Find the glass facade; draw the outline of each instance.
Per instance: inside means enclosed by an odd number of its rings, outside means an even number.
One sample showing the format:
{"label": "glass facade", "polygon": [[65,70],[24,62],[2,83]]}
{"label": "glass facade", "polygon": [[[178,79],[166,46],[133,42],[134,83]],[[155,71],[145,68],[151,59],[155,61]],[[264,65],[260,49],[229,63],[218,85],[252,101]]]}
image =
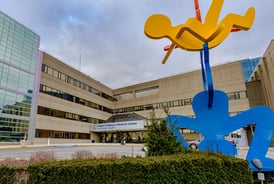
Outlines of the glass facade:
{"label": "glass facade", "polygon": [[261,58],[262,57],[258,57],[258,58],[249,59],[245,59],[241,61],[243,71],[245,82],[248,82],[249,79],[254,70],[259,62]]}
{"label": "glass facade", "polygon": [[33,108],[36,100],[35,96],[37,85],[37,75],[39,60],[39,54],[38,50],[40,37],[39,36],[14,20],[1,12],[0,13],[0,142],[17,142],[25,137],[29,138],[30,124],[34,124],[35,108]]}

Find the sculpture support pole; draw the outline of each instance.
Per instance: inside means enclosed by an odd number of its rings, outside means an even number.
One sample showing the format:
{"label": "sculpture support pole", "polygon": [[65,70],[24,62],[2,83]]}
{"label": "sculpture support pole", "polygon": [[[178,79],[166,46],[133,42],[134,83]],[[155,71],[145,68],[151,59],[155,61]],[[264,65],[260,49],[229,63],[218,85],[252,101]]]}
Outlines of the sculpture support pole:
{"label": "sculpture support pole", "polygon": [[208,92],[208,107],[211,108],[213,103],[214,93],[214,91],[213,82],[211,69],[209,61],[209,52],[208,45],[206,42],[203,46],[203,51],[200,52],[201,59],[202,75],[204,90],[207,90]]}
{"label": "sculpture support pole", "polygon": [[200,58],[201,68],[202,74],[203,86],[205,92],[207,90],[206,81],[205,69],[204,64],[203,54],[203,50],[201,50],[200,53]]}

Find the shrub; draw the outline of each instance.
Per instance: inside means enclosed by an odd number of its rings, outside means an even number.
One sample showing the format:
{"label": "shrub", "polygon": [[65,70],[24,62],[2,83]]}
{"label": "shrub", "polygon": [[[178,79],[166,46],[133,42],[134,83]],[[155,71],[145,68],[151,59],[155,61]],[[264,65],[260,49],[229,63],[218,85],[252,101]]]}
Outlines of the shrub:
{"label": "shrub", "polygon": [[101,159],[112,159],[119,158],[117,154],[118,153],[102,153],[95,155],[94,155],[92,151],[86,150],[79,150],[81,151],[76,151],[73,155],[72,153],[72,158],[75,159],[83,160],[86,159],[96,159],[94,158]]}
{"label": "shrub", "polygon": [[4,166],[15,167],[20,167],[27,166],[29,165],[29,161],[27,160],[18,159],[14,158],[8,158],[10,157],[6,158],[1,161],[0,162],[0,166]]}
{"label": "shrub", "polygon": [[[160,119],[155,117],[155,113],[153,110],[150,115],[150,125],[148,128],[146,140],[146,144],[145,144],[147,148],[146,153],[147,156],[157,156],[170,155],[182,152],[186,152],[186,149],[182,146],[180,142],[177,141],[177,137],[174,134],[173,129],[168,127],[165,119]],[[167,117],[170,116],[169,110],[166,108],[164,108]]]}
{"label": "shrub", "polygon": [[27,182],[29,175],[27,170],[27,166],[29,166],[29,161],[27,160],[21,160],[13,158],[6,158],[0,162],[0,174],[1,172],[0,179],[0,184],[16,184],[23,184],[27,183]]}
{"label": "shrub", "polygon": [[95,157],[93,153],[91,151],[87,150],[79,150],[81,151],[76,151],[73,155],[72,153],[72,158],[75,159],[90,159]]}
{"label": "shrub", "polygon": [[120,157],[116,154],[118,153],[105,153],[103,154],[99,154],[95,157],[97,158],[112,159],[118,158]]}
{"label": "shrub", "polygon": [[65,184],[92,183],[96,184],[101,183],[116,183],[114,184],[131,183],[139,184],[148,183],[153,184],[164,183],[193,183],[197,184],[212,183],[235,184],[253,184],[252,173],[248,166],[248,162],[244,160],[230,157],[219,154],[205,153],[207,152],[189,152],[184,154],[180,154],[165,156],[138,158],[110,159],[69,160],[54,162],[41,163],[29,166],[29,171],[30,175],[29,179],[29,183],[46,183]]}
{"label": "shrub", "polygon": [[[73,184],[92,183],[96,184],[101,183],[113,183],[117,184],[122,183],[151,183],[149,184],[158,183],[193,183],[197,184],[212,183],[235,184],[253,184],[252,172],[248,166],[248,161],[213,153],[196,151],[194,152],[189,152],[172,155],[140,158],[106,159],[89,159],[85,160],[79,159],[67,160],[63,160],[56,162],[50,162],[49,155],[45,156],[45,152],[36,153],[34,157],[38,160],[36,164],[32,164],[28,166],[20,167],[16,167],[4,165],[0,166],[0,184],[15,184],[38,183]],[[117,155],[108,152],[100,157],[111,158]],[[17,161],[8,158],[5,163],[12,165]]]}
{"label": "shrub", "polygon": [[29,161],[30,164],[38,163],[43,162],[56,161],[56,158],[54,152],[50,151],[40,151],[35,153],[31,156],[31,157]]}

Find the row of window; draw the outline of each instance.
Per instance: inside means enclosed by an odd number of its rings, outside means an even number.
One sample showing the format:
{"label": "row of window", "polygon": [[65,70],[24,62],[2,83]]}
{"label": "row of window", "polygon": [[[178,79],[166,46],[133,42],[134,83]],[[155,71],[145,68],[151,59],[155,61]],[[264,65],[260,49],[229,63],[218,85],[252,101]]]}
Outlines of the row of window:
{"label": "row of window", "polygon": [[9,40],[2,40],[5,38],[1,37],[0,36],[1,40],[1,52],[4,53],[8,52],[14,54],[12,55],[21,56],[27,57],[27,59],[31,59],[32,57],[36,57],[37,51],[37,49],[38,43],[34,43],[33,45],[26,45],[26,43],[25,42],[19,43],[14,43],[14,40],[10,38]]}
{"label": "row of window", "polygon": [[[36,42],[36,44],[39,40],[39,36],[34,33],[28,33],[31,32],[26,29],[20,29],[20,25],[12,26],[7,26],[4,21],[4,25],[0,18],[0,31],[3,36],[8,38],[10,37],[15,38],[20,41],[24,40],[27,41],[29,45],[32,45],[33,42]],[[2,22],[2,25],[1,23]]]}
{"label": "row of window", "polygon": [[69,101],[79,104],[95,109],[110,113],[112,114],[113,113],[112,109],[108,108],[90,101],[74,96],[59,90],[55,89],[52,88],[44,85],[40,85],[40,92],[43,93],[53,96]]}
{"label": "row of window", "polygon": [[90,139],[90,134],[84,133],[72,132],[60,131],[52,130],[48,130],[36,129],[35,136],[37,138],[56,138],[73,139]]}
{"label": "row of window", "polygon": [[103,120],[94,118],[81,115],[73,113],[62,111],[55,109],[53,109],[41,106],[38,106],[38,111],[37,113],[41,115],[49,116],[59,118],[73,120],[81,122],[85,122],[95,124],[102,123],[106,122]]}
{"label": "row of window", "polygon": [[[19,31],[23,33],[28,36],[33,37],[31,36],[36,35],[31,31],[29,30],[25,27],[11,18],[2,13],[0,15],[0,25],[4,27],[8,27],[14,29],[15,31]],[[24,32],[25,31],[27,32]]]}
{"label": "row of window", "polygon": [[20,142],[20,140],[24,139],[25,132],[13,133],[15,132],[3,131],[5,132],[0,132],[0,142]]}
{"label": "row of window", "polygon": [[23,103],[17,103],[13,105],[7,105],[2,108],[0,112],[4,114],[9,114],[13,115],[24,116],[29,117],[30,115],[30,105],[26,106],[25,107]]}
{"label": "row of window", "polygon": [[27,97],[23,95],[14,93],[0,89],[0,112],[6,114],[10,114],[14,115],[25,116],[29,117],[30,116],[31,104],[31,97]]}
{"label": "row of window", "polygon": [[39,36],[33,33],[29,30],[8,17],[0,13],[0,59],[1,59],[16,65],[17,66],[33,72],[35,71],[39,41]]}
{"label": "row of window", "polygon": [[23,92],[21,93],[26,93],[29,89],[33,89],[34,85],[34,75],[30,74],[16,68],[12,67],[0,62],[0,86],[5,87],[18,91]]}
{"label": "row of window", "polygon": [[7,132],[26,132],[28,131],[27,127],[22,127],[16,126],[18,127],[10,126],[0,125],[0,136],[2,133],[2,135],[6,133]]}
{"label": "row of window", "polygon": [[17,119],[5,118],[0,117],[0,142],[18,142],[24,138],[28,131],[28,127],[29,123],[27,120],[21,120]]}
{"label": "row of window", "polygon": [[28,122],[27,120],[16,119],[12,119],[8,118],[0,117],[0,125],[1,127],[5,126],[10,127],[14,127],[16,129],[18,127],[23,128],[21,127],[26,128],[27,128],[29,123]]}
{"label": "row of window", "polygon": [[0,12],[0,113],[9,114],[4,116],[12,118],[6,118],[0,117],[0,141],[11,142],[18,142],[28,133],[29,120],[15,119],[12,117],[20,118],[20,116],[25,116],[24,119],[30,116],[31,106],[31,91],[33,90],[34,82],[34,78],[39,42],[39,36],[33,33],[28,29]]}
{"label": "row of window", "polygon": [[[134,93],[136,98],[148,96],[158,94],[159,92],[159,86],[153,86],[151,87],[137,90],[136,89]],[[128,100],[134,98],[133,92],[132,91],[128,91],[130,92],[127,92],[119,94],[114,95],[114,97],[118,99],[119,100]]]}
{"label": "row of window", "polygon": [[9,62],[12,64],[24,69],[28,71],[33,72],[35,71],[35,69],[37,58],[37,48],[35,54],[29,53],[27,53],[23,50],[19,52],[19,51],[13,49],[9,51],[9,50],[0,47],[0,59],[5,60],[3,61]]}
{"label": "row of window", "polygon": [[246,91],[239,91],[241,92],[236,92],[228,93],[227,95],[229,100],[233,100],[242,99],[248,98],[247,97]]}
{"label": "row of window", "polygon": [[154,86],[152,87],[147,88],[143,89],[140,89],[135,91],[136,97],[136,98],[141,97],[148,96],[156,94],[160,93],[159,92],[159,86]]}
{"label": "row of window", "polygon": [[[129,112],[140,111],[156,109],[161,109],[165,107],[169,108],[173,107],[191,105],[192,103],[192,99],[190,98],[186,99],[174,100],[173,101],[163,102],[151,104],[147,104],[143,105],[129,107],[121,108],[113,110],[114,115],[115,114],[120,113],[125,113]],[[235,92],[229,93],[227,94],[229,99],[230,100],[234,100],[247,98],[246,91],[241,91],[239,92]]]}
{"label": "row of window", "polygon": [[2,13],[0,13],[0,28],[4,28],[2,29],[8,28],[8,29],[16,34],[21,35],[30,39],[32,38],[36,38],[36,40],[38,36],[34,33],[28,29],[11,18]]}
{"label": "row of window", "polygon": [[78,87],[91,93],[102,97],[108,100],[113,101],[117,101],[116,99],[111,96],[108,95],[86,84],[65,74],[54,69],[53,68],[43,64],[42,67],[42,72],[44,72],[50,75],[63,81]]}
{"label": "row of window", "polygon": [[113,110],[114,114],[121,113],[130,112],[139,111],[150,110],[157,109],[161,109],[167,107],[167,108],[179,106],[191,105],[192,103],[192,99],[189,98],[189,99],[176,100],[172,101],[156,103],[152,104],[148,104],[136,106],[129,107],[117,109]]}
{"label": "row of window", "polygon": [[[92,108],[99,109],[106,112],[115,114],[120,113],[131,112],[148,110],[157,109],[161,109],[165,107],[169,108],[172,107],[183,106],[190,105],[192,104],[192,100],[191,98],[171,101],[158,103],[153,104],[149,104],[137,106],[123,108],[112,110],[108,108],[99,105],[81,98],[62,92],[62,91],[51,88],[44,85],[40,85],[40,92],[60,98],[90,107]],[[227,93],[229,100],[231,100],[242,99],[247,97],[245,91],[229,93]]]}
{"label": "row of window", "polygon": [[7,51],[16,50],[18,52],[23,51],[23,50],[30,54],[31,55],[35,49],[36,50],[37,50],[38,44],[38,42],[32,42],[32,40],[22,39],[15,37],[15,35],[9,34],[11,35],[6,34],[3,32],[1,33],[0,31],[1,45],[2,48],[6,48]]}

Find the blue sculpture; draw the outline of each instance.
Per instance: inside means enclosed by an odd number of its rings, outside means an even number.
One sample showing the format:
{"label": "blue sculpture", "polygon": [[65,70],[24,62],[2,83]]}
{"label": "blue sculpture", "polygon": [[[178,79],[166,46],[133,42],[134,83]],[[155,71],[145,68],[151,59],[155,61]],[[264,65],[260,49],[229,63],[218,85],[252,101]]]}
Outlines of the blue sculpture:
{"label": "blue sculpture", "polygon": [[272,135],[274,132],[274,114],[271,109],[263,106],[259,106],[248,110],[234,116],[229,116],[228,97],[224,92],[218,90],[214,90],[212,76],[209,61],[209,53],[207,45],[205,43],[201,52],[201,59],[202,77],[205,90],[195,95],[192,103],[192,107],[195,114],[195,119],[180,115],[170,115],[167,119],[168,126],[173,129],[178,141],[182,142],[182,145],[188,148],[187,144],[184,140],[182,135],[178,129],[181,128],[187,128],[195,131],[203,135],[204,137],[199,146],[200,150],[220,153],[231,156],[237,155],[237,149],[230,141],[225,140],[225,136],[238,129],[251,124],[256,124],[254,135],[246,158],[249,162],[249,165],[252,170],[256,171],[256,170],[251,161],[254,159],[259,159],[262,163],[263,167],[262,171],[274,171],[274,160],[270,158],[266,158],[266,154],[271,143]]}
{"label": "blue sculpture", "polygon": [[214,90],[214,100],[211,108],[208,107],[208,91],[201,92],[196,95],[193,100],[192,106],[196,116],[195,118],[191,118],[180,115],[171,115],[167,120],[169,127],[173,127],[173,129],[178,141],[181,141],[184,146],[187,146],[178,128],[187,128],[202,134],[204,137],[200,144],[199,149],[205,151],[217,152],[232,156],[236,156],[237,151],[234,145],[230,142],[225,140],[225,136],[233,131],[250,124],[256,124],[256,128],[254,134],[246,159],[249,161],[251,170],[256,170],[251,161],[256,158],[261,160],[263,167],[263,171],[267,171],[274,170],[274,160],[265,157],[271,142],[274,129],[274,115],[270,109],[262,106],[253,108],[234,116],[229,116],[228,107],[228,97],[223,91]]}
{"label": "blue sculpture", "polygon": [[195,6],[196,18],[190,18],[182,25],[172,26],[169,18],[166,15],[156,14],[149,17],[145,24],[145,34],[152,39],[158,39],[167,38],[172,41],[171,45],[164,48],[167,52],[162,62],[164,64],[167,60],[173,49],[177,47],[191,51],[200,51],[201,59],[202,77],[205,90],[197,94],[194,98],[192,106],[196,117],[192,118],[180,115],[172,115],[167,118],[167,122],[168,126],[173,128],[174,132],[178,139],[184,146],[188,147],[182,136],[178,128],[188,128],[201,134],[205,137],[199,145],[200,150],[215,152],[220,152],[227,155],[234,156],[238,153],[233,144],[225,140],[225,135],[245,126],[252,124],[256,124],[256,129],[246,158],[249,162],[251,170],[257,170],[250,162],[254,159],[259,159],[262,163],[263,167],[262,171],[274,171],[274,160],[265,157],[271,142],[274,129],[274,115],[271,109],[262,106],[253,108],[234,116],[229,116],[228,105],[228,96],[223,92],[218,90],[214,90],[211,70],[209,62],[209,49],[213,48],[218,45],[232,32],[243,30],[247,30],[252,26],[255,16],[255,9],[251,6],[243,16],[235,14],[227,14],[218,24],[218,21],[224,0],[213,0],[204,20],[202,23],[198,2],[198,0],[194,0]]}

